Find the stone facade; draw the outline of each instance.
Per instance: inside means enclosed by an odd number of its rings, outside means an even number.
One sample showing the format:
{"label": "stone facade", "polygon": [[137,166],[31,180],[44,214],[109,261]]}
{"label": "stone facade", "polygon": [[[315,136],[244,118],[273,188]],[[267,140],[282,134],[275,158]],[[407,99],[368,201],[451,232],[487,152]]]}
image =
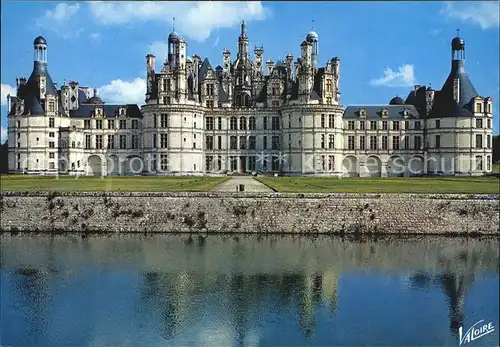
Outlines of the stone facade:
{"label": "stone facade", "polygon": [[463,235],[499,235],[499,197],[490,195],[431,195],[409,194],[325,194],[201,193],[65,193],[61,195],[53,193],[2,192],[0,229],[4,231],[73,232],[103,232],[108,233],[131,232],[198,232],[203,231],[225,233],[302,233],[306,234],[329,233],[349,234],[366,233]]}
{"label": "stone facade", "polygon": [[451,41],[452,60],[450,73],[440,91],[417,84],[405,100],[395,96],[387,105],[343,107],[340,103],[340,61],[338,57],[328,58],[321,68],[318,63],[319,36],[312,30],[300,45],[300,55],[295,62],[292,53],[282,60],[264,62],[264,47],[256,46],[251,59],[246,26],[242,22],[236,59],[231,59],[231,52],[226,48],[222,53],[222,64],[213,68],[208,58],[203,59],[197,55],[188,56],[187,42],[174,31],[168,37],[168,54],[160,70],[156,69],[156,57],[150,53],[146,57],[147,86],[144,104],[139,111],[138,105],[107,105],[95,94],[91,98],[88,88],[82,87],[75,81],[63,85],[59,91],[48,73],[46,55],[47,43],[42,36],[35,40],[35,66],[30,79],[19,78],[17,95],[8,97],[9,114],[8,120],[9,173],[113,175],[215,175],[229,173],[249,173],[257,171],[287,175],[305,175],[343,177],[407,176],[433,174],[468,175],[483,175],[492,171],[492,98],[478,95],[465,70],[465,42],[458,36]]}

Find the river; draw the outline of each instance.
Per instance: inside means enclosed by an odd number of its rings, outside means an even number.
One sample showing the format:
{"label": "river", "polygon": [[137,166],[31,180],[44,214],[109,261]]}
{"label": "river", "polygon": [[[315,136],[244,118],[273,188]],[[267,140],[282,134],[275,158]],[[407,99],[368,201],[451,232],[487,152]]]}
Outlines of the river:
{"label": "river", "polygon": [[136,235],[104,236],[3,236],[0,245],[1,305],[0,342],[2,346],[334,346],[459,346],[459,326],[465,332],[477,321],[493,322],[494,331],[465,345],[498,345],[499,313],[499,240],[495,238],[479,239],[422,237],[350,240],[337,237],[269,236],[240,236]]}

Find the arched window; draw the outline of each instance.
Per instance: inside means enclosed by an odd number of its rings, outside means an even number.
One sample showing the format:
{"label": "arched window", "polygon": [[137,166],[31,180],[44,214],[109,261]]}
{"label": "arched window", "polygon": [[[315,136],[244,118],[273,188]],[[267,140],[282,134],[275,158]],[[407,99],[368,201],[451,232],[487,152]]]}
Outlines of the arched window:
{"label": "arched window", "polygon": [[233,130],[237,130],[237,118],[234,116],[233,115],[230,119],[230,129]]}
{"label": "arched window", "polygon": [[251,116],[249,119],[249,130],[256,130],[256,120],[254,116]]}
{"label": "arched window", "polygon": [[245,130],[247,129],[246,118],[247,117],[240,117],[240,130]]}
{"label": "arched window", "polygon": [[72,141],[72,148],[75,148],[75,141]]}

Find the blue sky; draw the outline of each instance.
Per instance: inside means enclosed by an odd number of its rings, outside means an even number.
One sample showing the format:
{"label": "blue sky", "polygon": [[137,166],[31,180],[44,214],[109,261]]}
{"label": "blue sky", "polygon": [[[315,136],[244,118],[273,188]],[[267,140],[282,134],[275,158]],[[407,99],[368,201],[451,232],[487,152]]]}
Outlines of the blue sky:
{"label": "blue sky", "polygon": [[341,101],[343,105],[376,104],[386,103],[395,95],[406,96],[414,84],[430,84],[436,89],[440,89],[450,70],[450,40],[455,36],[457,27],[466,42],[466,67],[473,84],[482,96],[491,96],[494,101],[495,124],[494,133],[499,134],[499,4],[495,2],[405,2],[397,1],[375,2],[161,2],[15,2],[1,1],[1,62],[2,106],[1,110],[2,138],[6,127],[6,95],[15,91],[15,77],[28,77],[32,69],[32,43],[35,36],[42,35],[48,40],[49,70],[54,81],[78,80],[82,86],[97,87],[105,102],[143,103],[145,86],[145,55],[150,52],[156,55],[156,65],[159,70],[166,56],[166,40],[172,28],[172,17],[176,17],[176,31],[188,41],[188,53],[208,57],[214,67],[222,62],[222,49],[228,47],[235,59],[241,20],[246,20],[251,47],[258,43],[264,45],[264,58],[276,61],[291,52],[295,58],[300,54],[300,44],[313,25],[319,36],[319,63],[323,66],[330,57],[338,56],[341,61]]}

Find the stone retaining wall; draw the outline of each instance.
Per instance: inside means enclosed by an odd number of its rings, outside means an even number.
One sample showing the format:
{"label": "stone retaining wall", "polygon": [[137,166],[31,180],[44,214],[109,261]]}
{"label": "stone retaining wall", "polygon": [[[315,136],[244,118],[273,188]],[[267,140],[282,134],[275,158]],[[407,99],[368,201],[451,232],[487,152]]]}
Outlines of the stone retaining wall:
{"label": "stone retaining wall", "polygon": [[77,192],[65,193],[43,192],[3,192],[0,196],[0,231],[49,232],[195,232],[201,231],[239,233],[380,233],[403,234],[465,234],[472,235],[487,234],[492,235],[499,234],[499,195],[425,194],[303,194],[267,193],[143,193],[109,192],[91,193]]}

